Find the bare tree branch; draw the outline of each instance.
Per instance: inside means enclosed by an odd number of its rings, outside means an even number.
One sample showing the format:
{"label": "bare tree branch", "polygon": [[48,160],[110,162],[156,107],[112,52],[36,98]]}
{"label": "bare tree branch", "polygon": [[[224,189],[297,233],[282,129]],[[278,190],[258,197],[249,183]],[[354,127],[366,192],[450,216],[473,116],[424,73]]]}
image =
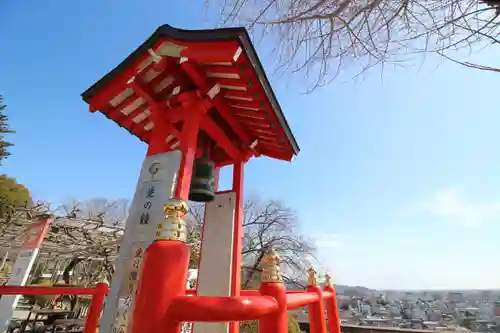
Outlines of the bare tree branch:
{"label": "bare tree branch", "polygon": [[[242,24],[248,27],[254,39],[260,37],[270,45],[276,45],[274,54],[278,55],[278,72],[304,73],[306,77],[312,80],[310,90],[326,84],[337,77],[346,66],[351,65],[359,74],[378,65],[392,64],[397,65],[412,59],[411,55],[432,52],[446,54],[452,58],[455,51],[464,49],[474,51],[474,47],[498,43],[499,23],[497,19],[500,12],[499,1],[427,0],[225,0],[206,0],[209,7],[222,8],[220,12],[222,25]],[[489,66],[478,66],[478,69],[483,69]]]}
{"label": "bare tree branch", "polygon": [[93,221],[99,224],[117,226],[124,226],[129,212],[130,201],[126,199],[111,200],[103,198],[96,198],[87,201],[69,200],[55,210],[56,214],[70,218],[79,218]]}
{"label": "bare tree branch", "polygon": [[48,232],[45,237],[38,257],[38,263],[45,262],[55,267],[63,261],[67,261],[62,268],[64,272],[63,280],[69,284],[89,285],[105,279],[110,280],[114,270],[113,262],[118,253],[119,242],[123,234],[124,222],[128,213],[129,200],[108,200],[100,198],[82,202],[75,200],[71,200],[53,210],[50,204],[43,202],[38,202],[30,207],[16,207],[14,213],[0,219],[0,246],[11,248],[15,250],[20,248],[23,241],[24,232],[35,216],[46,212],[54,216]]}
{"label": "bare tree branch", "polygon": [[459,61],[448,56],[444,54],[441,54],[443,57],[453,62],[463,66],[479,70],[496,72],[500,72],[500,68],[497,68],[483,65],[466,62]]}
{"label": "bare tree branch", "polygon": [[[286,282],[298,282],[309,265],[307,258],[314,254],[314,248],[300,233],[298,221],[294,212],[288,207],[277,201],[262,202],[258,199],[251,199],[244,202],[243,239],[242,250],[243,288],[248,287],[258,275],[256,273],[260,272],[262,259],[266,251],[270,248],[274,248],[281,256]],[[187,221],[194,220],[191,225],[198,229],[198,233],[190,232],[193,240],[189,241],[189,234],[187,242],[193,242],[195,238],[201,236],[201,231],[203,219],[203,206],[194,204],[190,209],[190,217]],[[197,259],[192,263],[192,267],[196,267]]]}
{"label": "bare tree branch", "polygon": [[[110,282],[114,270],[113,263],[118,253],[118,245],[123,233],[123,223],[128,207],[128,201],[120,200],[93,199],[85,202],[70,200],[53,211],[46,203],[34,207],[56,215],[42,245],[40,260],[51,260],[64,258],[66,262],[61,267],[64,273],[63,280],[68,284],[89,285],[107,278]],[[245,201],[244,207],[242,261],[244,286],[248,286],[259,274],[264,253],[270,248],[274,248],[282,258],[285,282],[299,286],[305,270],[309,267],[308,258],[314,254],[314,247],[301,235],[297,218],[293,210],[277,201],[264,202],[257,199]],[[188,243],[191,248],[191,269],[198,266],[204,214],[204,205],[191,204],[187,219]],[[3,235],[0,239],[0,245],[9,243],[13,246],[22,240],[22,235],[26,227],[31,221],[27,219],[25,209],[20,207],[9,222],[1,221]]]}
{"label": "bare tree branch", "polygon": [[197,268],[199,263],[200,253],[201,247],[202,229],[204,218],[204,205],[196,204],[193,203],[189,205],[189,210],[187,218],[187,243],[190,247],[190,268]]}

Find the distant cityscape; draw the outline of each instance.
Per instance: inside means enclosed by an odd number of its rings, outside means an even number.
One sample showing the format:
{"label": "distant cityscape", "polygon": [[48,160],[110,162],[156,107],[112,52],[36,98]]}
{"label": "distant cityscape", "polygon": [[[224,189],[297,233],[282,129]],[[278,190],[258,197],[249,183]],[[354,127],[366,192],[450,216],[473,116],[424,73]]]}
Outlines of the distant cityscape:
{"label": "distant cityscape", "polygon": [[[469,290],[429,291],[406,291],[374,290],[362,287],[352,287],[337,285],[336,290],[342,325],[349,325],[385,327],[407,329],[419,329],[443,331],[496,332],[500,332],[500,290]],[[306,318],[307,310],[303,310],[298,317]]]}

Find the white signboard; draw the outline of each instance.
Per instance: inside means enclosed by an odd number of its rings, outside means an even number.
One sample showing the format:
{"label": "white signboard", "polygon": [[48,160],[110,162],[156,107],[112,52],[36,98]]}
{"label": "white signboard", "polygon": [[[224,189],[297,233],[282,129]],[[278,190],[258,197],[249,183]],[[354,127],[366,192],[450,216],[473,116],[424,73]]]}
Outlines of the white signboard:
{"label": "white signboard", "polygon": [[[201,260],[199,266],[197,285],[197,292],[198,296],[231,296],[232,271],[235,219],[235,208],[236,196],[235,192],[224,192],[216,195],[213,201],[206,204],[205,209],[205,220],[203,228],[203,243],[201,249]],[[229,333],[229,323],[194,323],[194,333]]]}
{"label": "white signboard", "polygon": [[[13,267],[11,275],[7,284],[8,285],[24,286],[25,285],[32,267],[36,259],[41,244],[49,227],[51,221],[51,217],[45,216],[37,222],[30,224],[27,228],[24,234],[24,239],[23,246]],[[0,300],[0,325],[2,325],[0,332],[5,332],[9,324],[20,297],[20,295],[4,295]]]}
{"label": "white signboard", "polygon": [[196,288],[196,284],[198,277],[198,269],[188,269],[188,276],[186,285],[186,289],[194,289]]}
{"label": "white signboard", "polygon": [[180,150],[167,153],[155,155],[145,159],[131,207],[124,234],[120,246],[120,253],[116,263],[116,269],[111,282],[111,289],[106,302],[100,325],[100,333],[126,333],[129,321],[129,315],[133,308],[133,302],[139,276],[143,253],[155,238],[157,224],[164,218],[163,207],[167,200],[172,196],[175,185],[176,176],[180,165],[181,155]]}

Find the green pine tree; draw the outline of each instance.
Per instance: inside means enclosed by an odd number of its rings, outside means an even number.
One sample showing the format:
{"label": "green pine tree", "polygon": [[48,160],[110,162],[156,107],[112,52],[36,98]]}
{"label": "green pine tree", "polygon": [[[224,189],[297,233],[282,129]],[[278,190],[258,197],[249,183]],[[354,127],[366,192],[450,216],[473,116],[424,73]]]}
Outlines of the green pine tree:
{"label": "green pine tree", "polygon": [[4,111],[6,107],[7,106],[3,104],[3,96],[0,95],[0,165],[2,164],[2,160],[6,158],[11,155],[9,151],[8,150],[13,144],[5,140],[5,134],[14,133],[14,131],[9,128],[8,125],[8,118],[5,114]]}

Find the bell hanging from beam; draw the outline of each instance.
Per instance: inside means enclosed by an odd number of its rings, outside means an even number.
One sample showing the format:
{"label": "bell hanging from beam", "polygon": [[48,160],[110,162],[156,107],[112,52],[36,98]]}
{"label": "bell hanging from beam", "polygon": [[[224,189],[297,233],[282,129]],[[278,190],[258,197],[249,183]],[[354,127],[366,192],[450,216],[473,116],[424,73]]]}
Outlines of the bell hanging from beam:
{"label": "bell hanging from beam", "polygon": [[192,175],[188,200],[196,202],[209,202],[214,200],[215,196],[215,165],[213,161],[204,156],[200,157],[201,158],[196,158],[193,164]]}

